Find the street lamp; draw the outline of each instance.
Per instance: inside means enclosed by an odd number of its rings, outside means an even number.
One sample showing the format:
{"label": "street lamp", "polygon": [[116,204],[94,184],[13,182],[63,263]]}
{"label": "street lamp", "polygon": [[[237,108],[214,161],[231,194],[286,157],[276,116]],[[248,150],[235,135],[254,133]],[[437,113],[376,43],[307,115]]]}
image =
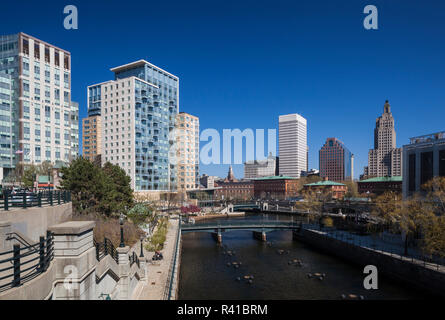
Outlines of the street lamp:
{"label": "street lamp", "polygon": [[142,235],[140,240],[141,244],[141,250],[140,257],[144,257],[143,250],[143,241],[144,237]]}
{"label": "street lamp", "polygon": [[123,232],[123,228],[124,220],[125,217],[123,213],[121,213],[120,216],[119,220],[120,224],[120,243],[119,247],[125,247]]}

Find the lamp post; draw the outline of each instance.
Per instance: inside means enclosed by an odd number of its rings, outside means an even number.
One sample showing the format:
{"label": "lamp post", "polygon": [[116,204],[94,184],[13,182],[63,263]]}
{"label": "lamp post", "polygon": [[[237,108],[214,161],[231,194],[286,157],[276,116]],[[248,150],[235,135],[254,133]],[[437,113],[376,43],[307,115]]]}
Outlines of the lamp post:
{"label": "lamp post", "polygon": [[119,220],[120,224],[120,243],[119,247],[125,247],[123,232],[124,217],[125,217],[123,213],[121,213],[120,216]]}
{"label": "lamp post", "polygon": [[144,257],[143,250],[143,241],[144,237],[142,235],[140,240],[141,244],[141,248],[140,257]]}

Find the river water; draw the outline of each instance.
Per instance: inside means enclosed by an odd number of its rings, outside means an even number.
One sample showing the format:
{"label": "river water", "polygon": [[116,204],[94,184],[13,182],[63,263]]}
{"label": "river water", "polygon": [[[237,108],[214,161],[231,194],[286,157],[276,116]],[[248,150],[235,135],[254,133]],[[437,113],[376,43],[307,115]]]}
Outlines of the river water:
{"label": "river water", "polygon": [[[378,280],[378,290],[366,290],[363,286],[363,268],[326,254],[304,244],[293,240],[291,231],[275,231],[267,234],[267,243],[254,239],[251,231],[230,231],[222,234],[222,245],[218,245],[209,233],[189,233],[182,235],[182,250],[179,286],[179,299],[200,299],[207,300],[230,299],[296,299],[342,299],[342,295],[354,294],[358,296],[362,295],[364,299],[421,299],[427,297],[416,290],[391,281],[380,276]],[[291,220],[288,216],[268,215],[250,215],[245,217],[230,219],[256,220],[260,219]],[[308,278],[307,273],[325,273],[325,279]],[[303,265],[288,264],[294,259],[299,259]],[[233,262],[242,262],[238,268],[226,265]],[[244,279],[244,276],[254,276],[251,283]],[[235,251],[233,256],[228,255],[226,251]],[[279,254],[279,250],[284,250],[284,254]]]}

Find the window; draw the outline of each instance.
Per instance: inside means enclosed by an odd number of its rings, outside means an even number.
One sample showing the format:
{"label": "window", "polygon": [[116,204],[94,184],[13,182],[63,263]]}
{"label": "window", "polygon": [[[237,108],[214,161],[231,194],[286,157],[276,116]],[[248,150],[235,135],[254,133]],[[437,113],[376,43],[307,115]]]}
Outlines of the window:
{"label": "window", "polygon": [[445,177],[445,149],[439,151],[439,176]]}
{"label": "window", "polygon": [[424,152],[422,153],[421,154],[421,173],[420,184],[422,185],[427,182],[431,179],[433,178],[433,152]]}

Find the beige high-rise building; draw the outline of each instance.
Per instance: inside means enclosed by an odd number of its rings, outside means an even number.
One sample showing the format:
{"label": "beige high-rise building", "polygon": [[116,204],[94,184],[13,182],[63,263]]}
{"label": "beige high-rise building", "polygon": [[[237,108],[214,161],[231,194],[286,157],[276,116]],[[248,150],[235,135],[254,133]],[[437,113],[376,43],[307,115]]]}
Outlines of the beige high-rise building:
{"label": "beige high-rise building", "polygon": [[394,119],[392,115],[390,105],[387,100],[384,105],[384,112],[380,117],[376,119],[376,126],[374,132],[374,149],[369,150],[368,157],[368,161],[367,176],[371,177],[402,176],[402,152],[401,148],[396,148],[396,136],[394,124]]}
{"label": "beige high-rise building", "polygon": [[91,116],[83,119],[82,124],[83,140],[82,147],[82,151],[83,157],[93,162],[96,161],[97,157],[102,154],[102,146],[101,120],[101,116],[97,115],[98,116]]}
{"label": "beige high-rise building", "polygon": [[199,118],[184,112],[180,112],[176,117],[176,142],[177,176],[177,186],[178,190],[186,190],[199,188]]}

